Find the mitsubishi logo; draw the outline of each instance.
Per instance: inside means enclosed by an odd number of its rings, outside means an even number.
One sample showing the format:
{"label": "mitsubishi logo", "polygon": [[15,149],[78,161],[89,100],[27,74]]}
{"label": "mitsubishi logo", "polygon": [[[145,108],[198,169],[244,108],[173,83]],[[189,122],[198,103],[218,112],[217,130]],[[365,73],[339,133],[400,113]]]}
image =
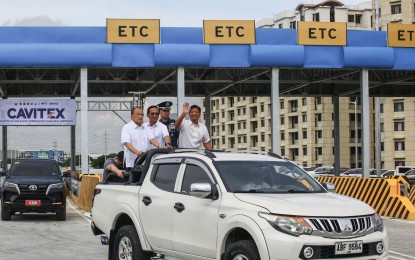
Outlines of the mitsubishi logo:
{"label": "mitsubishi logo", "polygon": [[351,221],[348,219],[340,219],[338,220],[340,227],[341,231],[346,232],[352,232],[353,230]]}
{"label": "mitsubishi logo", "polygon": [[350,225],[346,224],[342,227],[343,229],[343,231],[352,231],[352,229]]}
{"label": "mitsubishi logo", "polygon": [[35,185],[30,185],[29,188],[29,190],[33,191],[37,190],[37,186]]}

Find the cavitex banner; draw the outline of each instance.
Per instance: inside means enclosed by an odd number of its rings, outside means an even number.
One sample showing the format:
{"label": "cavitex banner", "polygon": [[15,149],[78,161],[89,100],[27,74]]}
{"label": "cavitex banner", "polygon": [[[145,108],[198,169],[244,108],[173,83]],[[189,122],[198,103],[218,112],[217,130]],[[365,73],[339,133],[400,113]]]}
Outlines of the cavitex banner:
{"label": "cavitex banner", "polygon": [[23,125],[61,126],[76,125],[76,99],[2,99],[0,102],[0,125],[6,126],[8,125],[12,125],[16,126]]}

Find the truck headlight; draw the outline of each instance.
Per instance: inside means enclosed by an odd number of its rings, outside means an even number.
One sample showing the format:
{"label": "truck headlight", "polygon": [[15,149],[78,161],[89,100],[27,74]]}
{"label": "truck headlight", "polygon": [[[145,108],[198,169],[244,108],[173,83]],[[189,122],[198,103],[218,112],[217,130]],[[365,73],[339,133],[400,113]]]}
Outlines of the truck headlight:
{"label": "truck headlight", "polygon": [[263,212],[259,212],[259,216],[263,218],[268,221],[271,226],[280,231],[291,235],[298,236],[305,234],[310,235],[313,231],[311,226],[302,218],[297,216],[293,216],[273,214]]}
{"label": "truck headlight", "polygon": [[375,232],[378,231],[383,232],[384,227],[383,222],[383,221],[376,212],[371,218],[372,218],[372,222],[374,226],[374,230]]}

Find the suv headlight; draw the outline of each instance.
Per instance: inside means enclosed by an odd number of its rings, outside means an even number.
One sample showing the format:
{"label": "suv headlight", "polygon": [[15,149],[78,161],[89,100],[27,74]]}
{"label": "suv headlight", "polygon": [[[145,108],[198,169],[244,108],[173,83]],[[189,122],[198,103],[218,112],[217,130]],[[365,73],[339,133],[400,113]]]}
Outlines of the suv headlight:
{"label": "suv headlight", "polygon": [[46,192],[46,194],[47,196],[50,190],[55,188],[60,189],[64,188],[63,187],[63,183],[56,183],[54,184],[50,184],[47,189]]}
{"label": "suv headlight", "polygon": [[4,187],[13,187],[18,188],[18,185],[14,183],[8,182],[7,181],[4,183]]}
{"label": "suv headlight", "polygon": [[20,191],[19,188],[17,184],[5,181],[4,183],[4,187],[7,188],[15,188],[20,195]]}
{"label": "suv headlight", "polygon": [[378,231],[383,232],[384,227],[383,222],[383,221],[376,212],[371,218],[372,218],[372,222],[374,226],[374,230],[375,232]]}
{"label": "suv headlight", "polygon": [[274,214],[259,212],[259,216],[267,220],[270,225],[276,229],[287,234],[298,236],[305,234],[309,235],[313,232],[312,228],[303,218],[296,216],[291,216]]}

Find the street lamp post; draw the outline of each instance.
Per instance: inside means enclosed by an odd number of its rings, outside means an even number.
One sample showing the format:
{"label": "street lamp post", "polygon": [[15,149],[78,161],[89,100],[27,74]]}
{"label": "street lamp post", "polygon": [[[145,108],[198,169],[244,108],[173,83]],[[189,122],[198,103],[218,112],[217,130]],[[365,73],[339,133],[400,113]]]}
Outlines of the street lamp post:
{"label": "street lamp post", "polygon": [[358,155],[357,140],[358,136],[357,127],[357,97],[355,101],[349,101],[350,103],[354,105],[354,118],[355,124],[354,122],[355,134],[355,168],[358,168]]}

